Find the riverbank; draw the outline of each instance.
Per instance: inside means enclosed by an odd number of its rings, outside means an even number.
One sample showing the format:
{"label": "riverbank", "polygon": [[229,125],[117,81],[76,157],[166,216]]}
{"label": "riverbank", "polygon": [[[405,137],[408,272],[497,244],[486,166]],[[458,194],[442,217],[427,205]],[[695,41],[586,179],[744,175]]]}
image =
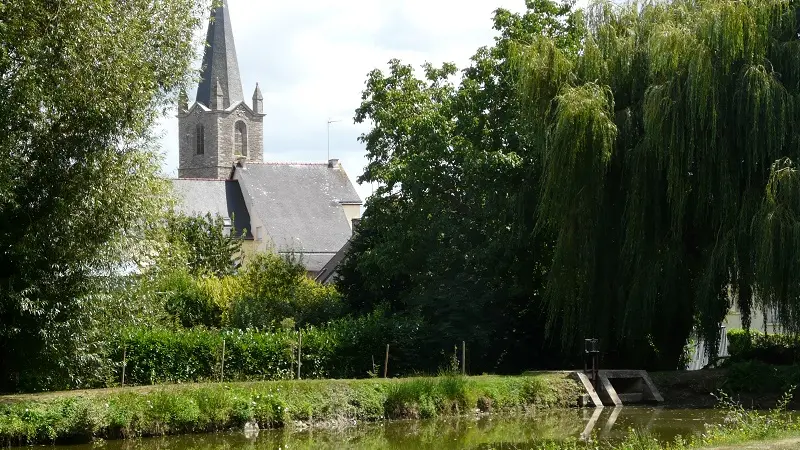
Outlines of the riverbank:
{"label": "riverbank", "polygon": [[261,429],[289,426],[339,426],[359,421],[373,421],[387,419],[413,419],[452,415],[526,411],[532,408],[563,407],[575,406],[580,387],[565,373],[544,373],[523,376],[448,376],[424,378],[346,380],[299,380],[263,382],[190,384],[139,387],[6,396],[0,397],[0,445],[44,444],[219,431],[229,429],[241,429],[248,424],[257,424]]}
{"label": "riverbank", "polygon": [[[745,361],[723,368],[688,371],[650,372],[651,378],[659,389],[665,401],[663,406],[681,408],[714,408],[718,403],[717,395],[721,390],[732,396],[748,409],[770,409],[775,407],[800,376],[800,368],[793,366],[773,366]],[[789,409],[800,410],[800,396],[795,396],[788,405]]]}

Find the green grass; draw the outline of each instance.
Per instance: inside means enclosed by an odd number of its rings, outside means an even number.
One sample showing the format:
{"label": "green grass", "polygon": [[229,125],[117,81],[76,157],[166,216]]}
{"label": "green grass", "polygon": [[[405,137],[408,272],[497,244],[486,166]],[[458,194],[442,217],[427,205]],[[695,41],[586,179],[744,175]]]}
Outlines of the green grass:
{"label": "green grass", "polygon": [[157,386],[0,397],[0,444],[11,445],[82,441],[216,431],[240,427],[251,420],[263,428],[281,427],[301,421],[313,424],[412,418],[424,418],[474,413],[476,409],[486,412],[516,412],[535,407],[558,407],[575,406],[580,388],[565,374],[538,374],[513,377],[503,376],[462,377],[453,375],[426,378],[390,379],[286,381]]}

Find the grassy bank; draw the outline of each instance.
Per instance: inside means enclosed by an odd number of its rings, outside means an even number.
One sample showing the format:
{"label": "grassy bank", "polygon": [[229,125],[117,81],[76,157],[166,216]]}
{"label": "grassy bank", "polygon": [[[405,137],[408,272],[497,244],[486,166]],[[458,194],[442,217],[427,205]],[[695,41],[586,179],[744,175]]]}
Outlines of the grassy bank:
{"label": "grassy bank", "polygon": [[[770,409],[779,404],[784,393],[791,389],[793,385],[800,384],[800,365],[784,366],[770,365],[756,361],[745,361],[729,364],[722,368],[693,371],[655,372],[649,374],[665,398],[665,406],[680,407],[714,407],[718,404],[714,392],[723,391],[735,397],[739,402],[752,409]],[[795,397],[789,406],[793,409],[800,409],[800,398]]]}
{"label": "grassy bank", "polygon": [[578,385],[565,374],[539,374],[514,377],[486,376],[473,377],[445,376],[432,378],[286,381],[156,386],[0,397],[0,445],[69,442],[186,433],[210,432],[240,427],[253,420],[262,428],[280,427],[300,422],[308,424],[335,424],[388,419],[421,418],[482,412],[521,411],[534,407],[574,406],[579,393]]}

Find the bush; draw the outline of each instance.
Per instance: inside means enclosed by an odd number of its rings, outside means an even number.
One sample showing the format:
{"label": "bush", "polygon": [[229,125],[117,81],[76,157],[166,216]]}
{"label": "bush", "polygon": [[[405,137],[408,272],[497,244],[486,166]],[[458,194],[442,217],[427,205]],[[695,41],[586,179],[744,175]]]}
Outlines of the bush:
{"label": "bush", "polygon": [[795,336],[780,334],[772,334],[768,335],[757,331],[749,330],[734,329],[728,331],[728,348],[731,362],[754,360],[775,365],[789,365],[800,362],[800,340]]}
{"label": "bush", "polygon": [[239,329],[255,328],[264,329],[277,328],[283,319],[292,318],[299,326],[312,325],[319,325],[340,317],[343,309],[340,295],[333,286],[325,286],[308,278],[304,267],[298,263],[273,254],[258,254],[245,268],[239,276],[241,287],[237,297],[232,301],[230,313],[231,325]]}
{"label": "bush", "polygon": [[213,327],[218,327],[222,325],[225,301],[214,297],[213,284],[220,284],[219,280],[215,279],[204,280],[196,278],[184,270],[176,270],[163,275],[156,281],[155,286],[158,292],[165,296],[165,310],[173,318],[175,322],[186,328],[198,326]]}
{"label": "bush", "polygon": [[[110,343],[111,359],[119,364],[116,368],[116,380],[121,380],[123,354],[126,360],[126,384],[143,384],[189,382],[211,380],[218,380],[223,370],[222,362],[223,339],[225,343],[224,375],[226,380],[277,380],[291,378],[296,371],[298,332],[286,329],[267,332],[252,330],[229,330],[146,328],[134,328],[118,334]],[[388,319],[380,311],[364,317],[340,319],[324,327],[308,327],[302,330],[302,361],[301,377],[306,378],[357,378],[367,376],[374,360],[382,363],[386,343],[403,350],[390,360],[390,374],[408,373],[414,370],[415,360],[404,355],[414,353],[417,346],[413,331],[417,324]]]}
{"label": "bush", "polygon": [[275,329],[280,327],[282,320],[291,319],[300,326],[324,324],[342,316],[342,303],[340,295],[333,286],[326,286],[309,279],[303,266],[273,254],[258,254],[239,274],[218,276],[201,273],[193,274],[186,268],[171,269],[142,280],[142,286],[164,297],[165,310],[175,323],[185,328],[200,326],[209,328],[232,327],[240,329]]}

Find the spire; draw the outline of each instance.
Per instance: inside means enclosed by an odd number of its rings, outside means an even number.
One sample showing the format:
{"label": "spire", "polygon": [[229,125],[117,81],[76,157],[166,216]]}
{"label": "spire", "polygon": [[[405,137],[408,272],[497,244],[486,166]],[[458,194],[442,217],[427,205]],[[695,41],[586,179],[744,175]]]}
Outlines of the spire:
{"label": "spire", "polygon": [[260,90],[258,83],[257,84],[253,96],[252,101],[253,111],[258,114],[263,114],[263,96]]}
{"label": "spire", "polygon": [[205,51],[203,60],[202,77],[198,87],[196,101],[211,108],[215,79],[219,82],[223,103],[217,107],[221,109],[226,109],[233,103],[244,100],[243,93],[228,7],[227,0],[223,0],[222,5],[214,10],[211,15],[211,21],[208,28]]}

